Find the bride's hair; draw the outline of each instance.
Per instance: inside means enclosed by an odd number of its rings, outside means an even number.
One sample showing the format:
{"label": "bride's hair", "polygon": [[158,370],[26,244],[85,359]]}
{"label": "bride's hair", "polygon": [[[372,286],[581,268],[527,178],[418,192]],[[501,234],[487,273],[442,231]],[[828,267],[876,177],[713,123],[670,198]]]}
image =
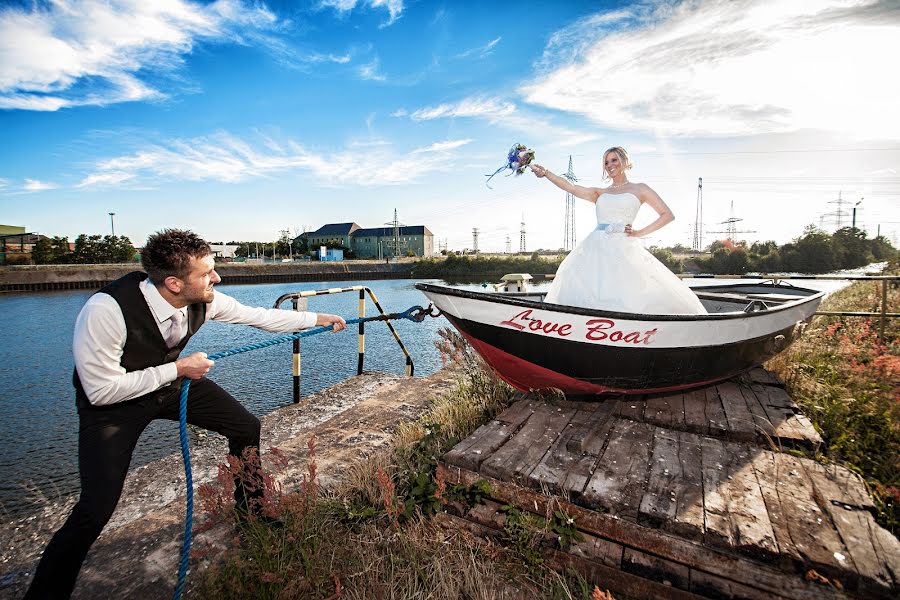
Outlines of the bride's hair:
{"label": "bride's hair", "polygon": [[603,154],[603,180],[610,179],[605,165],[606,158],[609,153],[616,153],[623,166],[623,170],[628,170],[632,168],[633,164],[630,159],[626,150],[621,147],[618,146],[607,149]]}

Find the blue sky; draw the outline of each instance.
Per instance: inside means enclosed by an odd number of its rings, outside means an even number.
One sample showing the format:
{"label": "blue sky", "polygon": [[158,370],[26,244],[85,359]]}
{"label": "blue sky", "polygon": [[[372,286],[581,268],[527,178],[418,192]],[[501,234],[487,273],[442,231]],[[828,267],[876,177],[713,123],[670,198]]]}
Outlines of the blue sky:
{"label": "blue sky", "polygon": [[[528,250],[563,246],[565,195],[531,175],[494,179],[489,190],[484,177],[503,163],[509,146],[517,141],[535,149],[538,162],[560,173],[571,156],[581,184],[601,186],[601,152],[609,146],[625,145],[636,164],[630,179],[649,183],[674,210],[677,220],[647,241],[659,245],[691,242],[699,177],[703,178],[705,240],[722,237],[723,220],[739,216],[740,238],[790,241],[810,222],[829,230],[847,223],[857,202],[857,225],[897,238],[900,226],[900,121],[895,110],[900,87],[894,63],[900,52],[900,5],[894,1],[859,1],[523,2],[516,3],[385,0],[315,0],[310,2],[74,1],[0,3],[0,222],[49,235],[108,234],[113,211],[116,231],[138,244],[163,227],[189,227],[212,241],[276,239],[285,228],[293,233],[331,222],[355,221],[364,227],[380,226],[394,217],[408,225],[425,225],[452,249],[472,248],[472,230],[477,227],[482,251],[518,250],[520,224],[524,217]],[[593,205],[577,202],[578,239],[594,227]],[[648,223],[654,215],[645,207],[636,224]]]}

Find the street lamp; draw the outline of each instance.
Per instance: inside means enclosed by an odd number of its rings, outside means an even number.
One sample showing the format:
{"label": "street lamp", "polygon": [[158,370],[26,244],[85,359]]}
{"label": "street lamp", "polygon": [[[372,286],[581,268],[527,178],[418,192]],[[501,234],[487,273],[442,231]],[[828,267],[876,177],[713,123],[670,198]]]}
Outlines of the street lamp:
{"label": "street lamp", "polygon": [[865,198],[861,198],[854,206],[852,210],[852,228],[856,230],[856,217],[857,207],[861,204],[864,199]]}
{"label": "street lamp", "polygon": [[111,222],[112,237],[115,237],[114,220],[115,212],[110,212],[107,214],[109,214]]}

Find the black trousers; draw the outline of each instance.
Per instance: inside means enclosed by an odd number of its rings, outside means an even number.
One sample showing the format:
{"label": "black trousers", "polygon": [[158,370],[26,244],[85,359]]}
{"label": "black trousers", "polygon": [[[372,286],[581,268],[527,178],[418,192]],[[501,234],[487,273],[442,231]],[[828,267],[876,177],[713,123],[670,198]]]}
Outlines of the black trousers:
{"label": "black trousers", "polygon": [[[137,399],[106,407],[79,406],[79,466],[81,485],[80,499],[62,528],[54,535],[44,552],[25,599],[64,599],[70,596],[85,556],[111,517],[121,494],[133,451],[142,432],[155,418],[178,421],[180,382]],[[247,447],[258,448],[260,440],[260,421],[227,392],[210,380],[203,378],[191,382],[187,406],[187,423],[222,434],[229,440],[229,453],[239,458]],[[243,486],[238,485],[234,494],[239,506],[246,503]]]}

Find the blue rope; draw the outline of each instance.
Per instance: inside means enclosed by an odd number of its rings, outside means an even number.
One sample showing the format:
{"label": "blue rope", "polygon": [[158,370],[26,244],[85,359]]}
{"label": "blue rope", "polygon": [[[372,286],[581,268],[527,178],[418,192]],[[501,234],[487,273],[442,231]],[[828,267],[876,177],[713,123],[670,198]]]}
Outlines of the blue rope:
{"label": "blue rope", "polygon": [[[192,472],[187,433],[187,399],[191,380],[185,378],[182,385],[179,409],[179,430],[182,456],[184,461],[186,481],[186,511],[184,533],[177,583],[172,600],[179,600],[186,581],[192,537],[193,493]],[[255,343],[208,355],[209,360],[215,360],[271,346],[333,330],[333,325],[312,328],[298,333],[278,337],[262,342]],[[404,318],[414,321],[420,321],[424,318],[422,306],[414,306],[401,313],[352,319],[344,322],[348,325],[370,321]]]}

